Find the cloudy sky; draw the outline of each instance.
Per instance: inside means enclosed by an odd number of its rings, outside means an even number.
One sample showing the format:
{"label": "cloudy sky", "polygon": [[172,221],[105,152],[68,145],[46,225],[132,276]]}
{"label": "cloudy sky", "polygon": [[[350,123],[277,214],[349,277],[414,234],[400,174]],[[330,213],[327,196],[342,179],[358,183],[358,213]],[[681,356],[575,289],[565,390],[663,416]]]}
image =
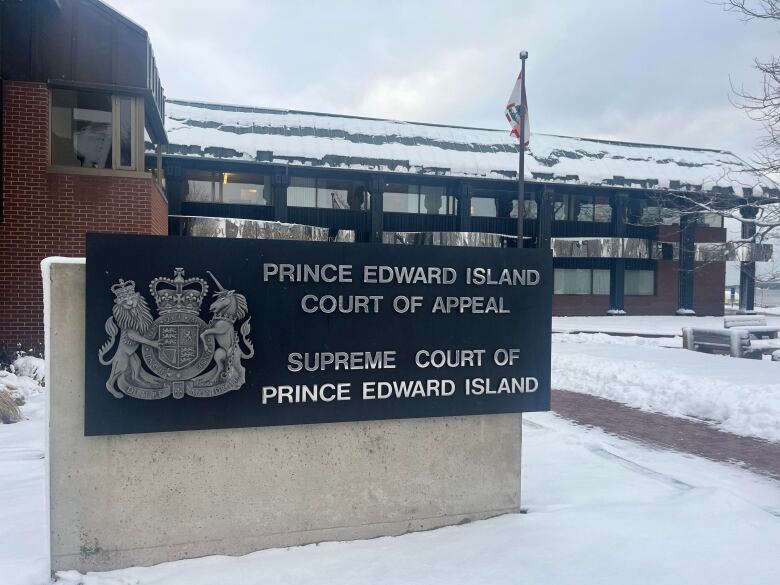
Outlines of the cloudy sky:
{"label": "cloudy sky", "polygon": [[503,108],[519,68],[518,49],[528,49],[528,94],[532,131],[653,143],[724,148],[750,157],[762,129],[731,104],[731,84],[755,89],[761,81],[752,64],[755,57],[769,57],[776,47],[779,30],[771,23],[745,22],[713,1],[701,0],[554,0],[413,1],[333,0],[326,2],[287,0],[107,0],[110,4],[149,30],[167,97],[494,128],[504,127]]}

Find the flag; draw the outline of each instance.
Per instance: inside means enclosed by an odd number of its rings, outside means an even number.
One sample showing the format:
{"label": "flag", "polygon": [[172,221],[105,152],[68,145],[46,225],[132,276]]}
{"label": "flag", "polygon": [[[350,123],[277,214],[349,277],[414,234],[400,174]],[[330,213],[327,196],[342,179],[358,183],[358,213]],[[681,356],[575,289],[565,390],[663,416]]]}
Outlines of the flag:
{"label": "flag", "polygon": [[505,112],[506,117],[512,129],[510,134],[520,140],[520,106],[522,103],[524,114],[524,146],[528,146],[530,138],[530,127],[527,102],[525,91],[525,85],[522,78],[522,71],[517,79],[508,101]]}

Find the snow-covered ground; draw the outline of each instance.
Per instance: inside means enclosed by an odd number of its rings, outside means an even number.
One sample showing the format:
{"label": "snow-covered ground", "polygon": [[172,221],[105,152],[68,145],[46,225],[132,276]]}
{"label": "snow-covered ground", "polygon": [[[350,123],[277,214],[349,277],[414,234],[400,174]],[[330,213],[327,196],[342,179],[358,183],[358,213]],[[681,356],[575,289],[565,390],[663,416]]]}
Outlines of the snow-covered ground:
{"label": "snow-covered ground", "polygon": [[[673,336],[680,336],[683,327],[695,327],[716,328],[723,327],[723,317],[669,316],[593,316],[589,317],[553,317],[552,328],[554,332],[591,332],[647,334]],[[780,315],[766,315],[768,325],[780,327]]]}
{"label": "snow-covered ground", "polygon": [[[776,583],[780,570],[780,484],[735,466],[650,448],[565,421],[550,413],[533,413],[524,418],[523,506],[528,512],[465,525],[398,537],[261,551],[242,557],[210,557],[91,575],[67,571],[57,576],[61,585],[179,585],[313,583],[364,584],[537,583],[576,584],[671,583],[701,584]],[[553,335],[553,382],[556,387],[595,394],[651,410],[710,419],[725,430],[780,440],[780,363],[742,360],[679,350],[679,338],[621,337],[583,333]],[[0,425],[0,584],[5,585],[43,585],[48,582],[44,442],[44,397],[32,379],[3,373],[0,379],[23,389],[29,401],[22,408],[27,420],[11,425]]]}
{"label": "snow-covered ground", "polygon": [[[615,336],[602,333],[553,333],[552,366],[552,388],[586,393],[616,401],[633,407],[679,417],[691,417],[708,421],[728,432],[780,442],[780,363],[764,360],[737,359],[726,356],[681,350],[681,337],[653,338]],[[579,330],[583,322],[597,329],[609,329],[613,319],[618,320],[613,326],[623,331],[658,332],[668,330],[667,320],[686,320],[692,318],[678,317],[588,317],[584,318],[562,318],[555,322],[572,320],[576,322],[571,330]],[[703,320],[716,318],[694,318]]]}
{"label": "snow-covered ground", "polygon": [[45,485],[46,463],[44,458],[45,414],[45,396],[41,393],[31,393],[26,404],[21,408],[26,420],[13,424],[0,424],[0,582],[4,585],[39,585],[47,582],[47,509]]}

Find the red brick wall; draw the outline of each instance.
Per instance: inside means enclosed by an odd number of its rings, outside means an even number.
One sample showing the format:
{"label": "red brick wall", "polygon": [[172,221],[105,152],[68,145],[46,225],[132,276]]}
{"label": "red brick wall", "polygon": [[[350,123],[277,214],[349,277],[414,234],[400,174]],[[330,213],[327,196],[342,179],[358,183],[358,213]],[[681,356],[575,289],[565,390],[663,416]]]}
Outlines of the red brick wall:
{"label": "red brick wall", "polygon": [[149,234],[167,234],[167,203],[150,178],[47,173],[48,153],[48,89],[45,84],[5,82],[3,86],[4,97],[3,140],[3,221],[0,226],[0,343],[12,346],[20,342],[25,349],[43,342],[41,260],[52,255],[83,256],[86,231]]}
{"label": "red brick wall", "polygon": [[151,233],[155,235],[168,235],[168,204],[167,200],[158,187],[156,183],[152,183],[152,188],[150,202],[151,224]]}

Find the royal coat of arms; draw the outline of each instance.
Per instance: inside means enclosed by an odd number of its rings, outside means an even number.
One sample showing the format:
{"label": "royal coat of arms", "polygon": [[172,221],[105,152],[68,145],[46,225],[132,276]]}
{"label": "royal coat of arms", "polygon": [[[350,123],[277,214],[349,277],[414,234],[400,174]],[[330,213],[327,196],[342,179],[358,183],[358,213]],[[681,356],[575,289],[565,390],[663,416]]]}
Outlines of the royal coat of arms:
{"label": "royal coat of arms", "polygon": [[[225,289],[211,272],[207,271],[217,288],[210,309],[212,315],[208,324],[199,317],[201,306],[209,290],[207,281],[198,277],[185,278],[184,268],[176,268],[173,278],[158,277],[151,281],[149,290],[157,305],[158,318],[154,319],[145,298],[135,290],[135,282],[121,279],[110,288],[115,297],[112,315],[106,320],[105,329],[109,338],[98,351],[99,363],[112,368],[105,388],[116,398],[127,396],[148,400],[168,397],[181,398],[185,395],[196,397],[214,397],[239,388],[245,383],[245,370],[241,362],[254,356],[254,348],[249,338],[251,318],[246,318],[237,331],[236,324],[247,316],[248,309],[245,297],[233,290]],[[105,358],[116,343],[116,350],[110,359]]]}

